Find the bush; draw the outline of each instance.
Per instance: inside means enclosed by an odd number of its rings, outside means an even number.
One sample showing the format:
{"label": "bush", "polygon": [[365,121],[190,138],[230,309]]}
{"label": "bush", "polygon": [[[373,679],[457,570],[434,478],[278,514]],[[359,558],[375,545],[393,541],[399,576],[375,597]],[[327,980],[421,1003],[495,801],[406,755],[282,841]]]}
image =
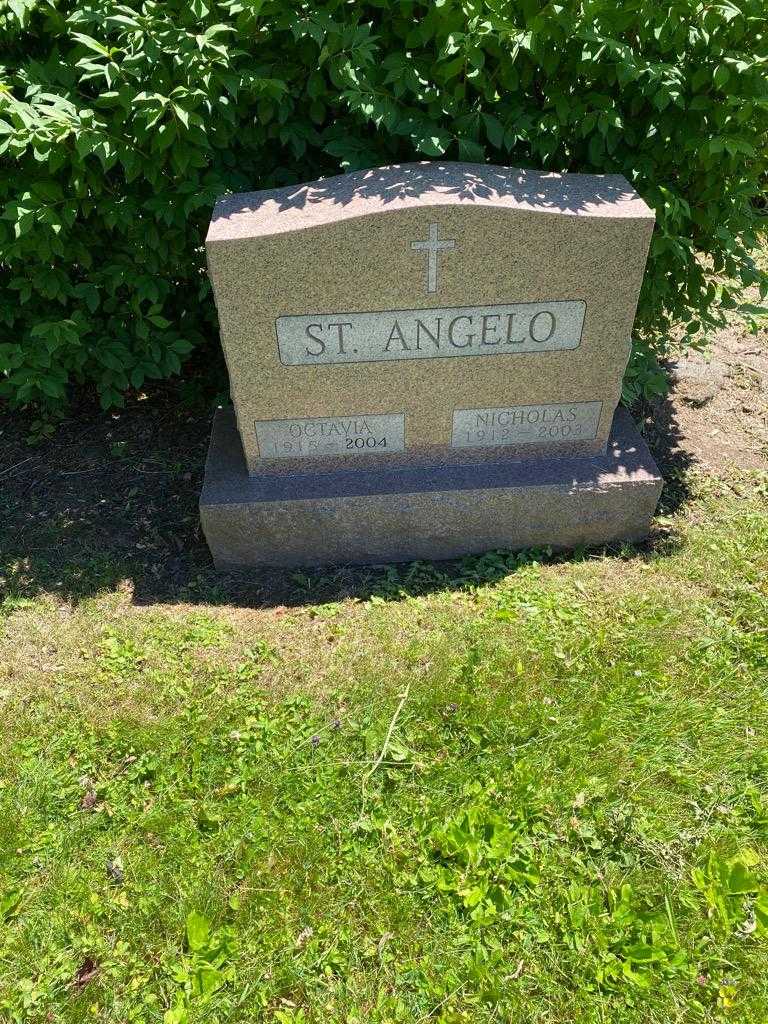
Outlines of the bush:
{"label": "bush", "polygon": [[659,384],[647,361],[680,324],[691,337],[718,324],[722,311],[737,305],[740,288],[760,280],[752,258],[759,215],[755,200],[766,168],[765,133],[768,122],[768,38],[764,0],[723,0],[719,3],[588,0],[545,4],[539,0],[366,0],[175,0],[128,5],[102,0],[0,0],[0,323],[0,395],[15,404],[63,404],[72,383],[95,385],[104,406],[120,403],[125,390],[177,372],[191,348],[216,338],[214,309],[204,268],[202,241],[214,198],[227,189],[266,188],[362,167],[421,158],[446,158],[568,170],[624,173],[656,211],[658,220],[639,312],[637,352],[630,381],[648,390]]}

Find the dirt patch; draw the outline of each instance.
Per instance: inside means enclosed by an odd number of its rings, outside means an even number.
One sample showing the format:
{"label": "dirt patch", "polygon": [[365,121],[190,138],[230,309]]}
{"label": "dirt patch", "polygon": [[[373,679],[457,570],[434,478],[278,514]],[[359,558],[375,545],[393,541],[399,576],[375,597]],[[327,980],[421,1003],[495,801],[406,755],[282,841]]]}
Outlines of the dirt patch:
{"label": "dirt patch", "polygon": [[663,464],[678,461],[697,468],[722,473],[737,471],[768,471],[768,332],[764,330],[755,335],[746,332],[741,323],[734,323],[717,335],[712,346],[705,354],[690,352],[669,364],[671,388],[668,398],[653,403],[645,419],[647,439]]}
{"label": "dirt patch", "polygon": [[149,397],[133,397],[123,411],[109,414],[84,404],[74,408],[52,438],[29,446],[30,422],[7,411],[0,418],[0,591],[5,584],[20,592],[46,590],[76,599],[139,577],[149,589],[170,591],[207,567],[209,559],[199,528],[197,506],[212,409],[211,403],[186,406],[180,385],[159,386]]}
{"label": "dirt patch", "polygon": [[[768,471],[768,324],[764,318],[755,318],[761,329],[751,332],[743,317],[730,313],[726,327],[717,333],[707,351],[697,352],[691,349],[668,363],[671,390],[666,399],[652,403],[646,421],[646,435],[663,468],[694,468],[726,476],[747,472]],[[756,287],[747,290],[743,299],[757,307],[765,305]],[[758,265],[768,271],[768,251],[764,248],[756,253]]]}

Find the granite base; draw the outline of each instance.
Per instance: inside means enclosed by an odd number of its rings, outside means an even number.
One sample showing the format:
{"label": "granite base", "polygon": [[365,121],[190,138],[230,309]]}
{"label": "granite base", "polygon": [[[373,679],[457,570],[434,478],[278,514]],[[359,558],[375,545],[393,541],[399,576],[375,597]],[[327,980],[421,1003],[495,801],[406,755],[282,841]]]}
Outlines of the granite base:
{"label": "granite base", "polygon": [[661,492],[663,478],[626,410],[618,409],[605,456],[511,461],[463,462],[460,450],[453,465],[442,462],[405,468],[360,467],[318,472],[266,473],[249,476],[232,410],[219,410],[215,418],[200,504],[201,522],[217,569],[376,563],[449,558],[501,548],[515,549],[546,546],[563,549],[645,538]]}

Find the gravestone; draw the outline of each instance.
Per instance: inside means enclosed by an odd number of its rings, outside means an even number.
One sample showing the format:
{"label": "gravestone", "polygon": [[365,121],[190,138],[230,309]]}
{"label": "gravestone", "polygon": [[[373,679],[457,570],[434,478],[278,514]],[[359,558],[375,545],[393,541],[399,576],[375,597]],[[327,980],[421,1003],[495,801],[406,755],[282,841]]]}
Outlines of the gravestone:
{"label": "gravestone", "polygon": [[571,547],[645,536],[662,486],[658,470],[626,412],[617,408],[654,215],[621,176],[544,174],[486,165],[421,163],[365,171],[286,188],[227,196],[217,203],[205,244],[235,408],[216,413],[201,503],[202,526],[219,568],[443,558],[500,547]]}

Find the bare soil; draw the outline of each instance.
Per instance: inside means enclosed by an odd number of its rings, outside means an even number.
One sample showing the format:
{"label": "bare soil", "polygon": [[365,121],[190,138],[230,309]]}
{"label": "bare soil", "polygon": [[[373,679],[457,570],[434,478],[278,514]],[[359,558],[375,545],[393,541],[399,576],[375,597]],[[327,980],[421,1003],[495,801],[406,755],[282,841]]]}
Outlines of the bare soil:
{"label": "bare soil", "polygon": [[727,474],[740,471],[768,471],[768,331],[763,330],[756,334],[747,333],[741,323],[734,323],[717,335],[711,348],[704,354],[691,351],[669,365],[671,388],[667,398],[653,402],[645,417],[645,432],[651,446],[661,463],[677,462],[687,467]]}

